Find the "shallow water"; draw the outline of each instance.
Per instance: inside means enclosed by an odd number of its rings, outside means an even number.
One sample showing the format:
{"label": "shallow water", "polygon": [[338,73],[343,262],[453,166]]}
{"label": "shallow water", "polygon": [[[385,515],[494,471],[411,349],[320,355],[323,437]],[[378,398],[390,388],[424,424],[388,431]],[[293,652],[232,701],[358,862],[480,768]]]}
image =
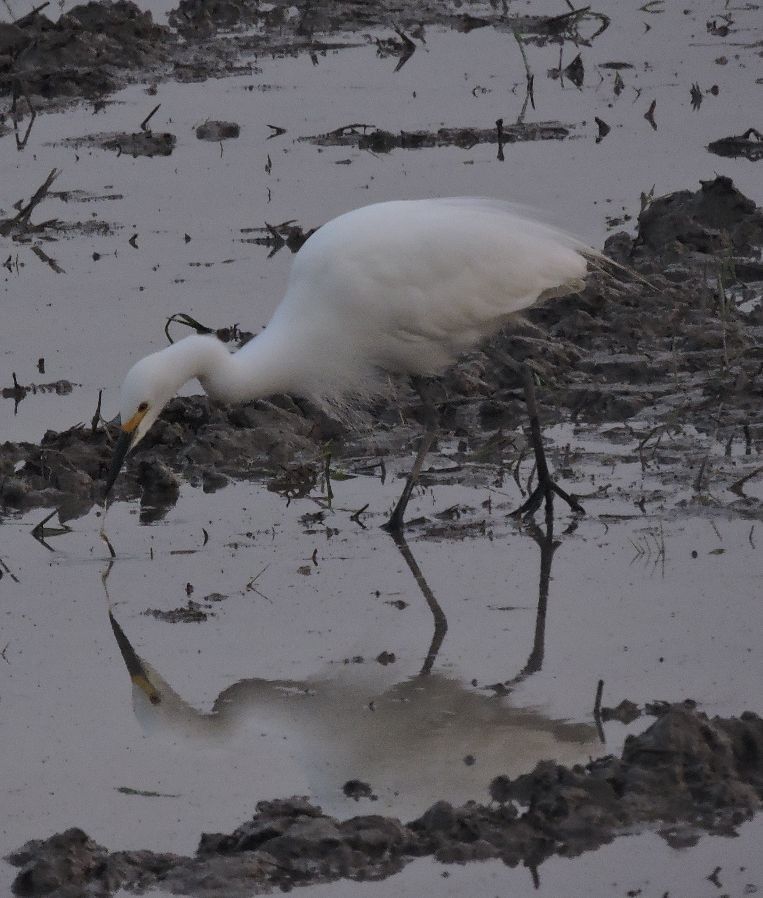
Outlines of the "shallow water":
{"label": "shallow water", "polygon": [[[188,487],[162,522],[140,527],[137,504],[118,503],[109,510],[106,528],[118,555],[112,566],[99,535],[100,515],[92,513],[42,547],[28,535],[40,512],[3,524],[3,559],[19,582],[4,576],[6,762],[3,766],[3,849],[76,823],[109,847],[193,852],[201,830],[228,830],[250,815],[257,800],[293,793],[309,795],[332,814],[384,812],[409,820],[438,798],[486,800],[486,784],[498,773],[517,775],[545,757],[569,764],[620,749],[626,733],[642,730],[645,722],[606,724],[602,746],[591,714],[597,680],[605,680],[604,702],[698,699],[708,713],[734,714],[757,705],[760,679],[761,578],[755,521],[731,511],[681,507],[691,491],[665,483],[667,470],[646,471],[624,446],[560,428],[549,434],[573,447],[579,491],[610,485],[608,497],[586,500],[588,514],[570,533],[571,516],[559,515],[547,599],[540,597],[542,532],[517,528],[505,515],[520,499],[513,481],[499,490],[437,485],[415,497],[410,517],[461,507],[449,539],[410,533],[408,545],[434,605],[393,541],[378,526],[400,482],[363,477],[333,482],[334,503],[317,522],[321,496],[289,503],[256,484],[238,484],[209,495]],[[723,490],[745,457],[726,459],[716,446],[713,494],[725,505],[733,496]],[[145,613],[186,607],[190,597],[209,617],[203,622],[168,623]],[[377,800],[346,798],[341,787],[351,778],[370,783]],[[460,540],[453,539],[456,526],[485,523]],[[362,528],[350,516],[370,500]],[[633,504],[633,496],[647,497],[646,514]]]}
{"label": "shallow water", "polygon": [[[577,492],[609,491],[584,501],[588,514],[568,533],[572,518],[559,512],[547,599],[539,603],[543,534],[517,527],[505,515],[522,500],[510,476],[495,488],[438,484],[416,495],[409,515],[428,514],[442,532],[413,529],[407,543],[419,573],[379,527],[401,484],[365,476],[335,481],[332,509],[313,498],[287,502],[257,484],[237,484],[210,495],[189,487],[162,521],[142,526],[137,503],[117,503],[108,513],[107,530],[118,554],[112,568],[93,512],[42,546],[28,534],[43,512],[5,517],[0,528],[0,557],[7,567],[0,583],[3,760],[0,855],[31,839],[77,824],[106,846],[193,852],[201,830],[232,829],[264,798],[304,792],[335,814],[382,812],[413,818],[436,798],[484,800],[493,775],[529,771],[540,757],[571,763],[621,748],[625,735],[646,725],[608,723],[603,746],[591,716],[597,680],[605,680],[604,702],[697,699],[709,714],[760,710],[760,517],[726,487],[756,463],[690,432],[676,445],[674,465],[642,467],[631,442],[559,427],[547,436],[581,450],[572,468]],[[92,417],[100,388],[107,418],[115,412],[118,384],[131,361],[162,344],[166,316],[182,310],[215,325],[263,326],[283,290],[290,258],[285,248],[269,260],[242,229],[293,219],[308,228],[361,203],[401,196],[488,194],[535,205],[598,247],[608,232],[607,216],[638,215],[640,192],[690,189],[720,171],[760,203],[763,193],[756,164],[711,156],[704,144],[753,125],[761,20],[753,8],[733,10],[735,28],[726,39],[708,34],[704,23],[727,9],[720,0],[650,14],[612,3],[613,26],[583,52],[587,78],[582,90],[545,76],[558,62],[558,46],[527,46],[529,63],[536,75],[534,119],[574,124],[573,140],[508,145],[501,163],[494,145],[373,154],[349,148],[319,149],[297,139],[359,120],[392,130],[511,122],[523,106],[524,69],[512,35],[484,29],[465,34],[429,29],[426,42],[400,71],[371,44],[316,57],[249,58],[252,73],[198,84],[161,83],[154,97],[137,84],[119,93],[99,112],[86,105],[37,118],[26,151],[18,153],[12,133],[0,139],[0,209],[30,195],[54,165],[64,171],[54,187],[120,198],[81,202],[46,199],[32,218],[109,222],[107,235],[74,234],[44,247],[67,272],[57,275],[21,244],[6,248],[19,263],[2,270],[2,385],[66,379],[79,385],[66,397],[41,393],[0,404],[2,440],[30,439]],[[577,860],[553,859],[542,866],[540,894],[717,894],[706,878],[718,863],[730,895],[760,881],[759,821],[733,841],[707,838],[679,853],[652,834],[624,840]],[[488,864],[446,869],[420,860],[387,883],[314,887],[316,895],[532,892],[528,873]],[[60,142],[98,132],[134,129],[158,101],[153,127],[175,132],[179,145],[169,158],[136,159]],[[222,145],[197,141],[192,127],[210,117],[240,122],[243,135]],[[711,449],[714,503],[696,503],[685,474]],[[177,610],[191,599],[210,616],[202,623],[167,623],[143,612]],[[612,93],[613,71],[595,66],[618,59],[633,63],[619,98]],[[347,799],[340,787],[353,777],[370,783],[377,801]],[[693,81],[720,90],[692,111],[688,89]],[[126,664],[137,658],[150,688],[132,683]],[[613,127],[596,145],[595,114]],[[457,521],[434,517],[452,506],[466,507]],[[7,890],[14,871],[1,864],[0,891]],[[642,117],[656,97],[656,131]],[[759,477],[746,485],[748,496],[762,497]],[[268,123],[288,130],[270,141]],[[362,526],[351,515],[369,502]],[[464,539],[457,525],[476,524]]]}

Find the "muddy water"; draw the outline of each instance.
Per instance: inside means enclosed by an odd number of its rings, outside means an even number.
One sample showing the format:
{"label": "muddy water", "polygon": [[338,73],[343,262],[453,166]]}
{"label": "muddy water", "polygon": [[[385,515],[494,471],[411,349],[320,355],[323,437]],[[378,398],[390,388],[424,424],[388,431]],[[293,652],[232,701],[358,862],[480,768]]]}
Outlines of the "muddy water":
{"label": "muddy water", "polygon": [[[258,484],[234,485],[209,495],[185,485],[178,503],[159,524],[142,525],[136,503],[116,503],[106,525],[118,557],[110,568],[94,511],[40,545],[28,535],[42,512],[4,517],[0,531],[3,688],[2,851],[76,824],[109,847],[193,852],[201,830],[231,830],[263,799],[305,793],[332,814],[389,813],[408,820],[436,800],[487,799],[486,785],[496,773],[520,774],[549,756],[567,764],[621,749],[626,734],[644,729],[644,721],[605,724],[603,746],[591,715],[597,680],[604,679],[604,702],[697,699],[710,714],[760,710],[760,477],[748,481],[746,502],[727,489],[760,458],[689,432],[673,446],[673,456],[642,468],[635,436],[625,443],[563,428],[548,433],[557,445],[581,448],[571,476],[578,492],[595,494],[578,524],[561,514],[551,539],[505,518],[522,498],[510,476],[494,487],[468,488],[463,472],[418,494],[410,516],[428,515],[429,523],[410,531],[407,556],[378,528],[400,484],[366,475],[335,482],[332,508],[315,497],[287,502]],[[640,192],[690,189],[719,170],[760,203],[763,197],[755,164],[710,155],[705,144],[754,125],[760,22],[753,8],[733,10],[729,35],[709,34],[706,24],[727,13],[724,2],[646,11],[611,3],[612,26],[588,47],[563,47],[564,66],[581,50],[587,71],[582,90],[546,75],[559,61],[559,45],[527,46],[537,105],[525,119],[572,125],[570,140],[507,145],[501,162],[495,144],[373,153],[352,147],[319,148],[300,139],[358,121],[392,130],[491,125],[518,117],[524,97],[525,68],[512,35],[485,28],[465,34],[433,27],[402,70],[355,34],[356,47],[309,56],[244,55],[244,74],[192,84],[160,81],[150,96],[139,83],[110,97],[104,106],[81,105],[37,117],[23,153],[11,133],[0,139],[0,207],[6,216],[17,199],[31,195],[53,166],[63,170],[53,190],[85,192],[46,199],[32,218],[84,224],[41,245],[66,273],[58,274],[21,243],[3,244],[2,385],[69,380],[77,386],[64,397],[42,391],[0,404],[2,440],[29,440],[92,418],[98,389],[104,389],[104,415],[112,415],[121,374],[137,357],[164,344],[163,319],[181,309],[209,323],[262,327],[283,289],[290,256],[250,244],[254,227],[294,219],[309,228],[350,207],[390,197],[471,193],[502,196],[539,207],[598,246],[614,225],[606,219],[637,216]],[[708,838],[680,853],[652,834],[621,841],[581,860],[550,860],[541,871],[541,893],[624,894],[630,887],[696,895],[717,893],[706,877],[720,864],[719,880],[732,895],[761,880],[758,822],[733,842]],[[452,894],[501,888],[531,893],[530,877],[492,864],[453,869],[418,860],[388,884],[345,887],[347,894]],[[135,159],[80,143],[88,135],[134,130],[158,102],[152,126],[178,137],[172,156]],[[237,121],[242,136],[220,144],[196,140],[194,127],[209,118]],[[692,473],[709,451],[712,475],[708,489],[695,496]],[[346,797],[341,786],[352,778],[368,783],[376,799]],[[596,67],[621,60],[624,90],[614,94],[614,69]],[[454,447],[446,442],[434,468],[452,468]],[[689,89],[695,80],[706,94],[698,111],[691,108]],[[597,145],[595,115],[613,128]],[[7,891],[14,871],[2,865],[0,890]],[[643,118],[654,98],[656,130]],[[551,554],[551,580],[538,593]]]}
{"label": "muddy water", "polygon": [[[643,729],[643,721],[606,723],[602,745],[591,714],[597,679],[605,679],[604,703],[697,697],[708,712],[738,712],[757,703],[760,677],[760,577],[754,520],[729,510],[684,509],[692,491],[665,484],[675,477],[658,468],[644,475],[637,457],[598,437],[561,430],[552,434],[582,453],[577,475],[593,492],[609,484],[609,498],[587,500],[589,514],[569,533],[570,517],[559,518],[546,598],[540,593],[543,535],[507,523],[506,511],[520,499],[513,482],[497,490],[438,485],[418,496],[411,517],[461,506],[461,539],[426,537],[427,527],[408,535],[415,571],[378,525],[398,485],[365,477],[335,481],[333,507],[322,512],[316,498],[286,502],[256,485],[237,485],[210,495],[188,488],[162,523],[140,527],[137,506],[120,502],[109,510],[106,527],[119,557],[109,567],[95,512],[76,522],[71,532],[50,536],[47,549],[28,535],[39,514],[4,523],[3,558],[18,582],[5,575],[5,713],[24,723],[6,732],[3,843],[10,849],[29,837],[66,828],[73,820],[108,846],[193,852],[201,830],[228,830],[251,814],[255,800],[294,793],[309,794],[331,814],[390,813],[407,820],[436,799],[487,799],[486,785],[497,773],[519,774],[547,756],[569,764],[621,748],[625,734]],[[735,496],[722,489],[746,458],[725,458],[719,444],[712,452],[716,498],[726,506]],[[375,799],[345,797],[341,787],[352,778],[370,784]],[[371,498],[363,529],[351,518]],[[634,492],[653,507],[644,514],[632,504]],[[156,612],[177,612],[180,623],[157,619]],[[178,610],[191,608],[195,618],[184,623]]]}

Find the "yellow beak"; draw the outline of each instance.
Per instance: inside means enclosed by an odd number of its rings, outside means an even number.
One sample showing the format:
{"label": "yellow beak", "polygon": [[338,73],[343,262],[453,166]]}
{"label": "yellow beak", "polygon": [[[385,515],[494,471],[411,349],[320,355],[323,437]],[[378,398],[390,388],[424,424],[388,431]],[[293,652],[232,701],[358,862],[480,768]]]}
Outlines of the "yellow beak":
{"label": "yellow beak", "polygon": [[149,409],[145,408],[136,412],[128,421],[121,425],[121,430],[129,434],[132,434],[146,414]]}

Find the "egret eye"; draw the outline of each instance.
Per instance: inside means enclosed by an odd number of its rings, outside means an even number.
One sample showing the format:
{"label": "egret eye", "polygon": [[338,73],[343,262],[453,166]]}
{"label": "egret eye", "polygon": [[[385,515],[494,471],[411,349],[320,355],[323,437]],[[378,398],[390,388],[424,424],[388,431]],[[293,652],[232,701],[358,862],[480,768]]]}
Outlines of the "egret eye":
{"label": "egret eye", "polygon": [[138,412],[143,412],[147,410],[148,408],[148,403],[146,402],[142,402],[138,407]]}

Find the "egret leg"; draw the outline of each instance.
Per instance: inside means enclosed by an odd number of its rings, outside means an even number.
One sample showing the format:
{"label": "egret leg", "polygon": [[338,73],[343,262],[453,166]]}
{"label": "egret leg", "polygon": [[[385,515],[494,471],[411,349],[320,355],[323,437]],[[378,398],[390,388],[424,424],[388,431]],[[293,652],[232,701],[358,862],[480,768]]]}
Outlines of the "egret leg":
{"label": "egret leg", "polygon": [[535,455],[538,484],[523,505],[511,514],[516,517],[532,515],[540,506],[545,497],[547,510],[553,506],[553,497],[555,493],[566,502],[574,512],[581,514],[585,513],[583,508],[576,499],[563,490],[552,478],[549,471],[544,449],[532,372],[527,365],[522,365],[523,373],[524,389],[530,424],[530,439]]}
{"label": "egret leg", "polygon": [[418,481],[424,461],[436,437],[439,426],[439,416],[429,388],[429,384],[424,378],[414,377],[412,383],[422,400],[424,409],[425,425],[426,429],[421,441],[413,467],[407,478],[403,491],[387,523],[383,525],[384,529],[393,534],[399,534],[403,532],[404,514],[413,489]]}

